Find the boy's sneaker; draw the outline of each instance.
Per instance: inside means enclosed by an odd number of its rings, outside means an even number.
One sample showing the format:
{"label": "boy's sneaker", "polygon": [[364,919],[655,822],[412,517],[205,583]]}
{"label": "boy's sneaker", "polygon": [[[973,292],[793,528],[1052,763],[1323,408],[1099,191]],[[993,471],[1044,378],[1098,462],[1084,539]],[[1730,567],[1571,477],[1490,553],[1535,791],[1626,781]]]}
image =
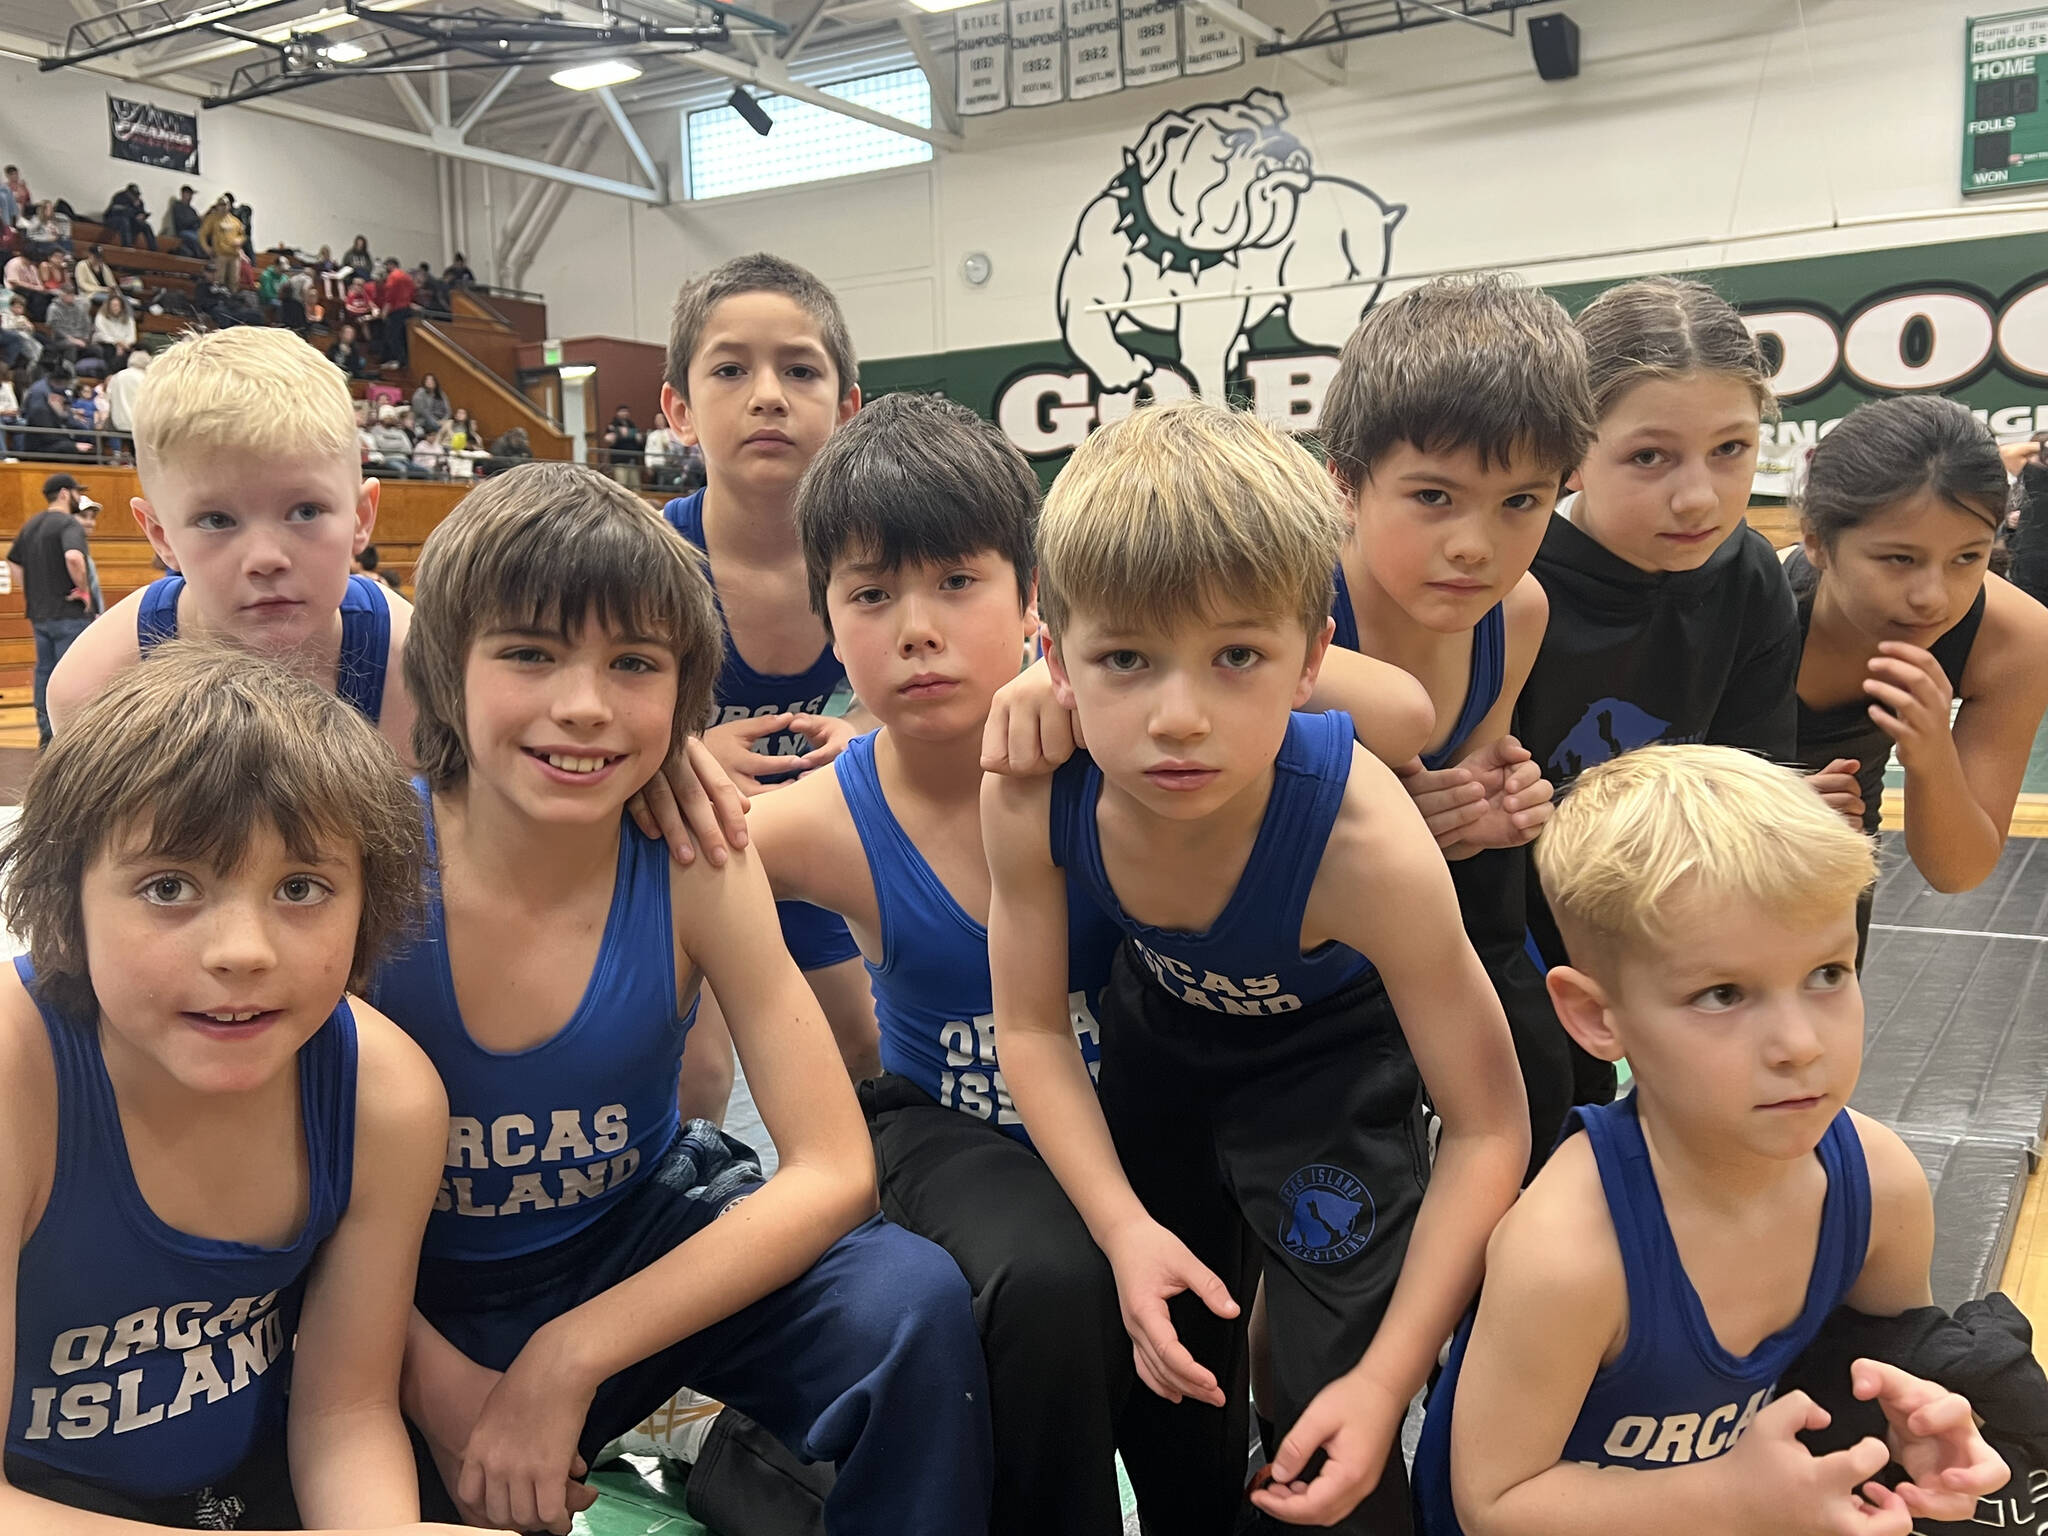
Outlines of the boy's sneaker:
{"label": "boy's sneaker", "polygon": [[686,1387],[630,1430],[607,1445],[597,1458],[600,1466],[626,1455],[652,1456],[670,1462],[694,1466],[714,1421],[724,1405]]}

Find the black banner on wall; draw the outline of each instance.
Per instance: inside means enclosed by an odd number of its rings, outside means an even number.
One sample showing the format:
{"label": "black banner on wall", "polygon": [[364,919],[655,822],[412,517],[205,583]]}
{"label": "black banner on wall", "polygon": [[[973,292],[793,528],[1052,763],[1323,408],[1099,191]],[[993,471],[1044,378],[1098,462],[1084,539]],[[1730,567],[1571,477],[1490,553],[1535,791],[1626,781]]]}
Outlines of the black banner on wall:
{"label": "black banner on wall", "polygon": [[195,116],[108,95],[108,102],[112,157],[196,175],[200,171],[197,120]]}

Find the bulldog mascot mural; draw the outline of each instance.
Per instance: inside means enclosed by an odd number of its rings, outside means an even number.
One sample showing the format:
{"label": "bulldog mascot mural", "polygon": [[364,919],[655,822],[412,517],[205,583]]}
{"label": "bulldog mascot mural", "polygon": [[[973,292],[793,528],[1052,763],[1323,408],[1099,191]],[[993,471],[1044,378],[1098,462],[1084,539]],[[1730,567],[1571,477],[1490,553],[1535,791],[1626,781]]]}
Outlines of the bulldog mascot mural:
{"label": "bulldog mascot mural", "polygon": [[[1281,95],[1262,89],[1236,100],[1168,111],[1150,123],[1117,178],[1084,210],[1061,272],[1058,299],[1063,340],[1106,393],[1130,391],[1154,371],[1155,361],[1126,347],[1121,335],[1138,328],[1177,336],[1180,364],[1205,398],[1223,399],[1226,380],[1248,350],[1251,331],[1270,315],[1283,310],[1295,339],[1310,347],[1338,349],[1377,297],[1404,205],[1388,204],[1358,182],[1314,174],[1308,149],[1283,127],[1289,112]],[[1147,300],[1178,301],[1123,308]]]}

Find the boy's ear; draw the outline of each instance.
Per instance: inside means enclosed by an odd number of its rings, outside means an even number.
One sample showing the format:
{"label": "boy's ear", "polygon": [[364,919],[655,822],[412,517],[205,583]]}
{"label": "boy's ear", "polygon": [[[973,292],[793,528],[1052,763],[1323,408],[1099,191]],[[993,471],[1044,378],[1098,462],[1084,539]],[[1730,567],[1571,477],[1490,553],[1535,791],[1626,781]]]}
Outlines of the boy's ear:
{"label": "boy's ear", "polygon": [[700,440],[687,399],[669,383],[664,382],[660,394],[661,410],[678,436],[686,445],[701,446]]}
{"label": "boy's ear", "polygon": [[1582,471],[1578,468],[1574,468],[1566,476],[1564,482],[1564,490],[1569,493],[1579,493],[1584,491],[1584,485]]}
{"label": "boy's ear", "polygon": [[1546,978],[1546,986],[1560,1021],[1572,1039],[1597,1060],[1619,1061],[1626,1052],[1611,1026],[1609,999],[1603,986],[1589,974],[1567,965],[1552,967]]}
{"label": "boy's ear", "polygon": [[1802,549],[1808,561],[1816,571],[1824,571],[1827,567],[1827,552],[1824,542],[1817,536],[1811,533],[1804,533],[1802,537]]}
{"label": "boy's ear", "polygon": [[841,399],[838,406],[836,425],[843,426],[856,414],[862,403],[862,393],[857,383]]}
{"label": "boy's ear", "polygon": [[1309,640],[1301,675],[1298,681],[1291,707],[1297,711],[1306,705],[1315,688],[1321,666],[1326,656],[1334,634],[1334,618],[1326,618],[1320,631]]}
{"label": "boy's ear", "polygon": [[1039,634],[1040,643],[1052,685],[1055,700],[1061,708],[1071,712],[1075,709],[1075,699],[1071,681],[1058,647],[1052,639],[1048,631],[1041,626]]}
{"label": "boy's ear", "polygon": [[136,497],[130,501],[131,510],[139,526],[156,554],[171,571],[179,571],[180,567],[164,531],[162,522],[146,498]]}
{"label": "boy's ear", "polygon": [[356,507],[356,528],[352,545],[352,555],[358,555],[370,544],[378,513],[381,495],[381,482],[372,476],[364,480],[359,491]]}
{"label": "boy's ear", "polygon": [[[1038,581],[1035,571],[1028,582],[1028,593],[1022,615],[1024,636],[1027,643],[1042,636],[1043,628],[1038,609]],[[1041,651],[1044,648],[1041,638]]]}

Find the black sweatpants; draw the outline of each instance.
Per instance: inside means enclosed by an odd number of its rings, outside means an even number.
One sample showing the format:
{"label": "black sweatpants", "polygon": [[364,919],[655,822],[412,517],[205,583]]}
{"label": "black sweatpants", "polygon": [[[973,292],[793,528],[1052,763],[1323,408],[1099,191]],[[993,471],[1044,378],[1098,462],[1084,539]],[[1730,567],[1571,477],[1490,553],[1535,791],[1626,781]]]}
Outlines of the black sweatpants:
{"label": "black sweatpants", "polygon": [[890,1221],[947,1249],[968,1281],[988,1372],[995,1451],[995,1486],[990,1531],[996,1536],[1120,1536],[1123,1526],[1114,1460],[1116,1420],[1136,1375],[1109,1265],[1049,1169],[1032,1149],[986,1122],[940,1105],[908,1079],[886,1074],[859,1087],[874,1146],[883,1213]]}
{"label": "black sweatpants", "polygon": [[[1276,1401],[1269,1405],[1282,1438],[1318,1390],[1356,1364],[1377,1331],[1401,1269],[1428,1172],[1418,1073],[1377,975],[1297,1014],[1259,1019],[1213,1013],[1165,995],[1126,945],[1102,999],[1101,1104],[1126,1174],[1144,1207],[1223,1280],[1242,1310],[1235,1320],[1218,1319],[1192,1294],[1169,1303],[1178,1337],[1224,1388],[1228,1406],[1167,1402],[1140,1385],[1132,1391],[1118,1438],[1147,1529],[1159,1536],[1229,1536],[1241,1508],[1249,1428],[1247,1324],[1258,1280],[1265,1279]],[[1380,1536],[1412,1530],[1406,1474],[1397,1442],[1376,1489],[1336,1530]]]}

